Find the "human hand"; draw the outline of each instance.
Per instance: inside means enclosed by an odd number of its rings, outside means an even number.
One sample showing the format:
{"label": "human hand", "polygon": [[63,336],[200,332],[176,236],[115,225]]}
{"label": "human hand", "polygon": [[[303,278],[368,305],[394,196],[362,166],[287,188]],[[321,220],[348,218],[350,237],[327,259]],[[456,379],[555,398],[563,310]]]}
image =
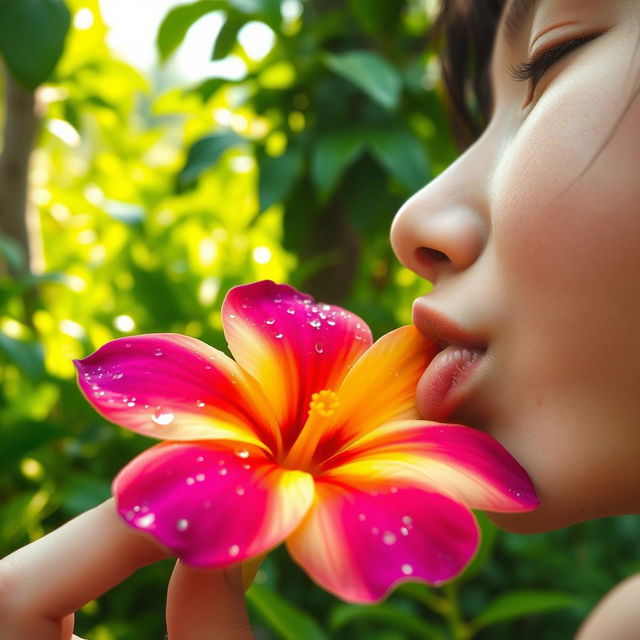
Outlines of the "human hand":
{"label": "human hand", "polygon": [[[149,537],[130,528],[117,516],[112,499],[82,514],[55,531],[0,560],[0,640],[82,640],[73,633],[75,611],[125,579],[139,568],[169,556],[168,552]],[[207,571],[189,568],[178,561],[169,583],[166,615],[169,640],[249,640],[253,638],[247,618],[240,566],[225,570]]]}

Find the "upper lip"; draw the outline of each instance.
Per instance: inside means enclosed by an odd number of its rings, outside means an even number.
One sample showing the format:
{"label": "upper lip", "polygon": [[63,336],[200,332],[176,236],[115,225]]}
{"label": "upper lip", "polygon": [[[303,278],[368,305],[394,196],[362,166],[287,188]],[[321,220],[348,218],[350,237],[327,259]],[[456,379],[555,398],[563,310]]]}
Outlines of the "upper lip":
{"label": "upper lip", "polygon": [[454,321],[428,304],[424,299],[420,298],[413,303],[413,320],[414,324],[421,334],[429,340],[436,342],[442,349],[452,345],[477,349],[486,349],[487,344],[485,339],[477,333],[472,333],[463,328]]}

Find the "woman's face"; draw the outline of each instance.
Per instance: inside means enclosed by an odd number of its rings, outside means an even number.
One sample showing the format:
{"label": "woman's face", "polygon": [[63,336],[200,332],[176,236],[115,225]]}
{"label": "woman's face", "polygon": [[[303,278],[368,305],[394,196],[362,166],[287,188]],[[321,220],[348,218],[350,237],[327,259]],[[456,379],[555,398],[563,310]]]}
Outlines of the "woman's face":
{"label": "woman's face", "polygon": [[[414,318],[418,328],[448,346],[424,374],[418,389],[418,404],[426,419],[463,423],[487,431],[500,441],[531,474],[542,505],[530,514],[495,514],[494,522],[513,531],[542,531],[601,516],[640,511],[640,97],[640,3],[636,0],[540,0],[536,2],[507,2],[495,45],[491,67],[495,109],[489,126],[480,139],[453,165],[409,200],[399,212],[392,227],[392,243],[401,262],[435,284],[431,294],[415,302]],[[536,73],[537,85],[511,77],[509,69],[567,42],[566,49],[548,57],[549,69]],[[513,4],[518,4],[522,25],[508,38],[505,17]]]}

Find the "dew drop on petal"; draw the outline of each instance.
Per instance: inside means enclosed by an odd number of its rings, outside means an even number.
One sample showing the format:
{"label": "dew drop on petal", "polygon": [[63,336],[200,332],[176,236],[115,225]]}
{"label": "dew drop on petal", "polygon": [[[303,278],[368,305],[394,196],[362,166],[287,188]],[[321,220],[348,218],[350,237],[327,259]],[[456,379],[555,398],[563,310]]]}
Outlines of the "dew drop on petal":
{"label": "dew drop on petal", "polygon": [[154,356],[159,357],[163,355],[163,351],[161,349],[157,348],[154,352]]}
{"label": "dew drop on petal", "polygon": [[136,402],[133,400],[130,401],[126,403],[128,407],[134,407],[136,406]]}
{"label": "dew drop on petal", "polygon": [[230,319],[235,319],[236,317],[236,315],[232,313],[230,313],[229,316]]}
{"label": "dew drop on petal", "polygon": [[143,528],[149,527],[153,523],[155,519],[155,515],[152,513],[150,513],[146,515],[141,517],[137,520],[137,525]]}
{"label": "dew drop on petal", "polygon": [[407,536],[409,533],[409,529],[406,527],[402,527],[400,528],[400,532],[403,536]]}
{"label": "dew drop on petal", "polygon": [[275,323],[275,319],[276,318],[271,317],[267,318],[266,321],[265,321],[267,325],[272,325]]}
{"label": "dew drop on petal", "polygon": [[392,486],[391,488],[390,486],[390,491],[392,494],[396,494],[398,492],[398,488],[394,486]]}
{"label": "dew drop on petal", "polygon": [[282,332],[278,332],[274,334],[274,336],[276,339],[280,339],[282,338],[284,334]]}
{"label": "dew drop on petal", "polygon": [[192,485],[195,483],[195,479],[192,477],[187,477],[185,481],[187,485]]}
{"label": "dew drop on petal", "polygon": [[235,453],[241,458],[245,459],[249,457],[249,452],[247,449],[241,448],[243,449],[237,449]]}
{"label": "dew drop on petal", "polygon": [[361,522],[364,522],[366,519],[366,515],[364,513],[360,513],[358,516],[358,520]]}
{"label": "dew drop on petal", "polygon": [[296,313],[294,308],[288,308],[286,311],[288,314],[293,315]]}
{"label": "dew drop on petal", "polygon": [[237,544],[233,544],[235,545],[231,545],[228,549],[228,552],[230,556],[234,557],[238,555],[240,550],[239,546]]}
{"label": "dew drop on petal", "polygon": [[204,481],[206,477],[204,473],[199,473],[195,476],[195,480],[199,482],[203,482]]}
{"label": "dew drop on petal", "polygon": [[316,343],[315,346],[315,351],[319,354],[323,353],[324,349],[324,345],[321,343]]}
{"label": "dew drop on petal", "polygon": [[180,532],[186,531],[187,530],[189,526],[189,522],[188,520],[183,518],[184,519],[179,519],[176,523],[176,530]]}
{"label": "dew drop on petal", "polygon": [[124,373],[122,372],[116,372],[118,373],[114,373],[112,377],[113,380],[117,380],[121,379],[124,375]]}
{"label": "dew drop on petal", "polygon": [[165,426],[173,422],[174,418],[174,413],[160,409],[159,409],[152,414],[152,421],[159,425]]}
{"label": "dew drop on petal", "polygon": [[125,343],[125,348],[129,349],[132,346],[130,342],[126,342],[128,343]]}
{"label": "dew drop on petal", "polygon": [[245,494],[245,490],[243,487],[239,486],[236,489],[236,494],[240,496],[242,496]]}
{"label": "dew drop on petal", "polygon": [[197,401],[196,402],[196,406],[200,408],[204,407],[206,403],[200,400],[199,400]]}
{"label": "dew drop on petal", "polygon": [[385,531],[383,535],[383,540],[384,544],[389,545],[393,545],[396,541],[397,540],[396,536],[393,532],[389,531]]}
{"label": "dew drop on petal", "polygon": [[226,467],[223,467],[219,469],[219,475],[224,476],[228,474],[228,471]]}
{"label": "dew drop on petal", "polygon": [[320,320],[316,319],[312,319],[308,321],[308,325],[312,327],[317,329],[320,328],[321,324]]}
{"label": "dew drop on petal", "polygon": [[203,456],[199,456],[195,459],[197,460],[195,461],[200,463],[204,461],[204,457]]}
{"label": "dew drop on petal", "polygon": [[335,320],[329,319],[328,321],[327,319],[327,324],[330,326],[335,326],[336,324]]}
{"label": "dew drop on petal", "polygon": [[411,516],[407,515],[406,515],[402,517],[402,521],[405,525],[410,526],[413,524],[413,520]]}
{"label": "dew drop on petal", "polygon": [[406,563],[401,566],[401,570],[404,575],[412,575],[413,573],[413,569],[412,565]]}

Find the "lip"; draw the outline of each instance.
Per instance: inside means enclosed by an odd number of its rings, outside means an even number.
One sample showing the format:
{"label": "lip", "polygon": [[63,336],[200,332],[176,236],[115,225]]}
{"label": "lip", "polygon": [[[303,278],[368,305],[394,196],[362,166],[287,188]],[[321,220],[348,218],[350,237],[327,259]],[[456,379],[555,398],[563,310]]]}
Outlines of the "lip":
{"label": "lip", "polygon": [[416,400],[419,411],[425,419],[443,422],[468,398],[471,387],[471,381],[484,359],[486,352],[486,341],[479,335],[467,331],[445,316],[427,305],[421,300],[417,300],[413,309],[414,324],[425,337],[438,343],[441,349],[428,366],[418,382]]}

